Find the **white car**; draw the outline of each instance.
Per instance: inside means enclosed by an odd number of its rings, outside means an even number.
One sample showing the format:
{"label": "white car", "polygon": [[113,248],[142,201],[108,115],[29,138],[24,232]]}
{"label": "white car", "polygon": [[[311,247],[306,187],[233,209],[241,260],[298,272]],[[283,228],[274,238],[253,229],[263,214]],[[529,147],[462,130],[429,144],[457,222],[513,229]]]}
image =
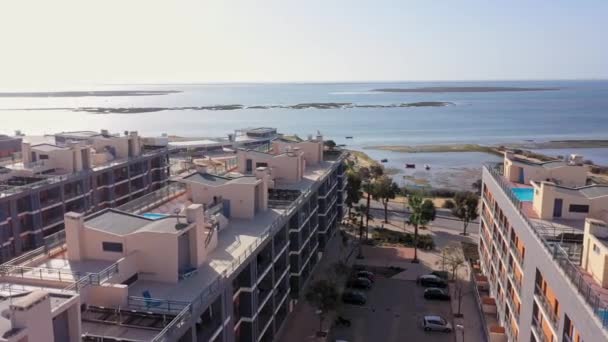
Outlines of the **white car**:
{"label": "white car", "polygon": [[452,325],[443,318],[439,316],[431,315],[427,315],[429,316],[424,316],[423,321],[423,327],[425,331],[440,331],[448,333],[452,331]]}

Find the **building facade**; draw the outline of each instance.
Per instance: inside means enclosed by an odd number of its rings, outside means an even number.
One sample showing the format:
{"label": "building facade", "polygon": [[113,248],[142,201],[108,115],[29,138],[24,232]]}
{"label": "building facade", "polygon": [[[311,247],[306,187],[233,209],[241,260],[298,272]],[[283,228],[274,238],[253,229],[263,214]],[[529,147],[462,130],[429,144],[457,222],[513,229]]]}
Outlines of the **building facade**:
{"label": "building facade", "polygon": [[[28,341],[41,341],[38,336],[46,336],[45,341],[206,341],[238,342],[271,341],[280,333],[288,314],[292,311],[330,239],[335,233],[341,216],[346,184],[343,151],[323,151],[322,136],[307,141],[316,143],[321,149],[317,159],[310,159],[300,176],[283,177],[285,168],[291,170],[305,159],[295,144],[289,150],[291,162],[287,164],[259,161],[249,173],[246,166],[259,156],[257,151],[240,151],[238,160],[244,171],[219,175],[210,173],[204,167],[190,173],[167,186],[115,208],[108,208],[92,214],[67,213],[65,234],[48,238],[47,245],[1,266],[3,304],[19,296],[29,308],[22,313],[19,307],[9,307],[8,317],[24,316],[1,325],[9,327],[15,342],[27,335]],[[40,312],[45,313],[39,327],[30,323]],[[54,272],[37,272],[43,268]],[[31,286],[33,278],[37,286]]]}
{"label": "building facade", "polygon": [[587,170],[577,160],[541,162],[506,152],[504,163],[484,166],[483,177],[479,248],[480,262],[476,277],[477,289],[490,340],[495,341],[583,342],[608,340],[608,288],[604,271],[607,264],[605,246],[608,230],[605,223],[608,206],[608,187],[588,183],[586,179]]}
{"label": "building facade", "polygon": [[88,214],[105,208],[117,206],[164,186],[169,176],[169,154],[167,149],[146,150],[136,132],[127,133],[123,136],[110,135],[105,131],[101,133],[93,132],[78,132],[60,133],[41,143],[24,142],[22,148],[22,162],[3,166],[0,177],[0,255],[3,262],[26,251],[42,246],[44,238],[64,229],[64,214],[71,211]]}

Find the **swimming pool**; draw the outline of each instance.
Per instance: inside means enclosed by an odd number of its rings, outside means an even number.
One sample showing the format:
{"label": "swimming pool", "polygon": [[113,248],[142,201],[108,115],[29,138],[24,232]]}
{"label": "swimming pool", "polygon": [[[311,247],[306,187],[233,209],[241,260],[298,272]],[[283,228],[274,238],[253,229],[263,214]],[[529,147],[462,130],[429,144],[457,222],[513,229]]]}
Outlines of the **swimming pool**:
{"label": "swimming pool", "polygon": [[142,216],[149,219],[155,220],[166,217],[167,216],[169,216],[165,214],[155,213],[143,213]]}
{"label": "swimming pool", "polygon": [[534,189],[532,188],[513,188],[511,189],[517,198],[521,201],[533,201],[534,197]]}

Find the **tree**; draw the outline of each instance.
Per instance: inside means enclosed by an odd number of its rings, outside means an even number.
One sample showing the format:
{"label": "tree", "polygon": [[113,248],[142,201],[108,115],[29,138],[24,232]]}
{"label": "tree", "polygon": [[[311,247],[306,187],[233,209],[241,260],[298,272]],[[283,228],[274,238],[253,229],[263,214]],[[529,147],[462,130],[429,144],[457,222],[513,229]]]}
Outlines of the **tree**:
{"label": "tree", "polygon": [[457,272],[465,263],[465,259],[462,250],[462,248],[459,243],[451,244],[443,248],[442,253],[442,258],[444,266],[447,266],[451,272],[452,276],[452,280],[456,280]]}
{"label": "tree", "polygon": [[429,222],[434,220],[436,215],[436,210],[434,205],[432,201],[428,199],[424,200],[419,194],[413,194],[408,198],[408,203],[410,210],[409,223],[414,226],[414,258],[411,263],[418,263],[417,253],[418,237],[418,227],[426,225]]}
{"label": "tree", "polygon": [[362,196],[361,187],[361,178],[359,174],[353,171],[347,171],[347,187],[346,189],[347,193],[346,204],[348,208],[348,214],[350,217],[351,210],[355,204],[359,202]]}
{"label": "tree", "polygon": [[308,303],[319,311],[319,332],[323,332],[323,322],[326,314],[337,309],[339,302],[339,292],[335,283],[329,280],[322,279],[316,281],[310,285],[305,294],[305,298]]}
{"label": "tree", "polygon": [[478,195],[471,192],[460,192],[455,195],[454,200],[454,207],[451,211],[454,216],[461,219],[463,222],[463,231],[462,235],[467,235],[467,227],[470,222],[478,218],[478,207],[479,199]]}
{"label": "tree", "polygon": [[374,185],[373,183],[372,195],[375,200],[381,202],[384,208],[384,222],[388,224],[388,204],[390,200],[395,198],[397,194],[399,194],[400,190],[397,184],[390,178],[386,176],[382,176],[375,181]]}
{"label": "tree", "polygon": [[479,194],[481,194],[482,185],[482,181],[483,180],[479,179],[477,180],[471,184],[472,188]]}
{"label": "tree", "polygon": [[365,214],[367,210],[366,211],[366,207],[363,203],[355,207],[355,212],[356,212],[355,216],[360,218],[359,225],[359,247],[357,259],[361,259],[363,258],[362,249],[362,244],[364,228],[364,219],[366,216]]}

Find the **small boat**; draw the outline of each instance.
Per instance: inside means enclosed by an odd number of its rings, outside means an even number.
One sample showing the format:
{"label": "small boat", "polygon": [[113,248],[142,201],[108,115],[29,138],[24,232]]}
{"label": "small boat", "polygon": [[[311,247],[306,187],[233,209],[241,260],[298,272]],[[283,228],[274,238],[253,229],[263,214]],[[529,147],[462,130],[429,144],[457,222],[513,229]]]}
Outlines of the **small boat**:
{"label": "small boat", "polygon": [[353,136],[347,136],[344,138],[349,139],[353,139]]}
{"label": "small boat", "polygon": [[407,164],[406,162],[405,167],[406,168],[414,168],[416,167],[415,164]]}
{"label": "small boat", "polygon": [[382,161],[380,162],[384,163],[388,162],[388,159],[385,158],[380,160]]}
{"label": "small boat", "polygon": [[430,165],[426,164],[424,166],[425,170],[430,170]]}

